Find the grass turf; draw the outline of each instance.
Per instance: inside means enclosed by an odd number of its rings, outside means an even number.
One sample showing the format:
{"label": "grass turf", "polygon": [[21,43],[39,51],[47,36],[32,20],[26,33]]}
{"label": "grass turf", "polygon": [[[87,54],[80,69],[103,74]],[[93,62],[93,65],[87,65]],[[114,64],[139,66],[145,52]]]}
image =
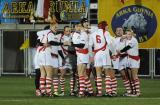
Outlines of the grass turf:
{"label": "grass turf", "polygon": [[[66,87],[66,91],[67,95],[63,97],[56,97],[52,98],[44,97],[36,97],[35,95],[34,82],[34,78],[18,77],[0,77],[0,105],[52,105],[50,104],[57,105],[160,105],[160,80],[158,79],[141,79],[141,86],[142,96],[134,98],[135,97],[124,97],[120,96],[112,98],[102,97],[98,97],[82,98],[72,97],[68,95],[69,93],[69,82],[67,78]],[[122,82],[119,78],[118,83],[118,94],[122,94],[124,91],[123,84],[122,86]]]}

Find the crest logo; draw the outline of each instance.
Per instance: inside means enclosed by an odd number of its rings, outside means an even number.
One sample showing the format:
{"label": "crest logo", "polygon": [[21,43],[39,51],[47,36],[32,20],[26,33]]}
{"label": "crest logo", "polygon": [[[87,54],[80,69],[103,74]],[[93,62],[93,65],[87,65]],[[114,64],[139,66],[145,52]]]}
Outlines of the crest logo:
{"label": "crest logo", "polygon": [[133,5],[129,6],[122,8],[118,11],[115,14],[112,19],[112,22],[111,23],[113,32],[115,32],[115,29],[118,27],[124,27],[122,28],[126,29],[128,28],[133,30],[136,35],[136,37],[139,43],[140,43],[144,42],[148,40],[152,37],[155,32],[157,28],[157,20],[155,15],[153,11],[150,9],[146,7],[137,5]]}

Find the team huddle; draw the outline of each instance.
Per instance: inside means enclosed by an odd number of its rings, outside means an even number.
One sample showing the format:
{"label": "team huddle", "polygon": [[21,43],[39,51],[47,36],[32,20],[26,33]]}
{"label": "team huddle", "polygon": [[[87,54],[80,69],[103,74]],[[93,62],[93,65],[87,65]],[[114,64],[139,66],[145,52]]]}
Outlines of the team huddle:
{"label": "team huddle", "polygon": [[[91,96],[95,96],[99,97],[104,96],[113,97],[117,96],[117,80],[115,74],[116,69],[120,72],[126,91],[122,96],[140,96],[140,84],[138,76],[138,70],[140,65],[140,61],[138,49],[138,43],[135,37],[134,33],[130,28],[124,31],[122,27],[117,27],[115,31],[116,34],[114,38],[108,31],[108,25],[106,21],[99,22],[97,27],[90,26],[87,19],[83,18],[80,22],[75,23],[73,32],[71,32],[71,28],[69,26],[65,26],[62,34],[56,34],[58,25],[56,22],[51,23],[49,27],[47,27],[43,30],[37,32],[37,49],[36,54],[34,60],[36,72],[36,77],[35,81],[36,87],[36,96],[50,96],[48,97],[56,96],[62,96],[66,95],[65,90],[65,74],[67,69],[73,72],[70,79],[70,95],[73,96],[75,95],[79,97]],[[103,78],[105,82],[105,94],[104,92],[102,84]],[[93,84],[92,80],[94,80],[94,85],[96,86],[96,91],[94,91]],[[92,72],[94,79],[90,78]],[[58,74],[58,70],[60,70],[60,77]],[[61,93],[58,92],[60,86]],[[53,85],[53,90],[51,89]]]}

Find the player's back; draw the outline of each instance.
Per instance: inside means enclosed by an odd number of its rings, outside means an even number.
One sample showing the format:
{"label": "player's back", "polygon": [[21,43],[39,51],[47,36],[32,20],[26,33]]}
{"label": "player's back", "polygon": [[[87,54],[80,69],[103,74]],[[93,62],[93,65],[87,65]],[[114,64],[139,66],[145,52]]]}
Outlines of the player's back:
{"label": "player's back", "polygon": [[40,38],[41,43],[47,43],[48,39],[48,35],[53,32],[50,30],[41,30],[43,31],[38,31],[37,34],[39,40]]}
{"label": "player's back", "polygon": [[97,31],[92,34],[91,35],[89,41],[89,45],[94,47],[94,51],[95,50],[99,49],[105,46],[106,42],[103,32],[103,30],[102,29],[98,29]]}

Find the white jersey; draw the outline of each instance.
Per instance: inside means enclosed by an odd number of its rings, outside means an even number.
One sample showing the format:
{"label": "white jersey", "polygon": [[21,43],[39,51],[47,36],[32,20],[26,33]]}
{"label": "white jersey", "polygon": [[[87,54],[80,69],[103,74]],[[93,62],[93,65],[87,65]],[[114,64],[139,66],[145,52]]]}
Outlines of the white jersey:
{"label": "white jersey", "polygon": [[[116,48],[116,51],[119,51],[123,49],[123,48],[127,46],[126,41],[126,39],[122,39],[121,37],[116,37],[115,42],[116,46],[115,50]],[[122,70],[126,68],[128,64],[127,65],[128,61],[128,60],[127,56],[123,57],[122,56],[118,56],[119,61],[118,66],[117,70],[118,68],[118,70]]]}
{"label": "white jersey", "polygon": [[117,38],[115,42],[115,43],[119,45],[116,46],[116,50],[119,51],[123,49],[123,48],[127,46],[127,44],[126,39]]}
{"label": "white jersey", "polygon": [[90,34],[92,34],[98,30],[98,27],[94,26],[90,26],[92,27],[89,29]]}
{"label": "white jersey", "polygon": [[138,42],[136,38],[134,37],[132,37],[131,40],[127,40],[127,45],[131,46],[131,47],[127,52],[128,54],[134,56],[138,56],[139,55],[138,46]]}
{"label": "white jersey", "polygon": [[136,38],[134,37],[133,37],[129,40],[127,40],[127,45],[131,46],[131,47],[128,51],[127,49],[128,59],[128,67],[133,68],[137,68],[137,70],[140,66],[140,60],[138,48],[138,42]]}
{"label": "white jersey", "polygon": [[[64,42],[68,41],[71,42],[71,35],[67,35],[59,34],[58,37],[59,37],[59,41],[63,43]],[[67,56],[68,54],[68,46],[61,45],[60,47],[59,45],[59,50],[61,50],[62,51],[64,56]]]}
{"label": "white jersey", "polygon": [[89,41],[89,45],[91,50],[93,46],[94,48],[94,54],[95,52],[94,61],[94,66],[97,67],[110,68],[111,66],[111,60],[109,55],[109,51],[107,47],[106,37],[105,39],[105,37],[102,29],[98,29],[97,31],[92,34],[91,35]]}
{"label": "white jersey", "polygon": [[[59,45],[59,50],[61,50],[63,55],[65,59],[64,58],[65,62],[63,60],[61,56],[59,54],[58,57],[59,65],[59,69],[63,69],[64,70],[68,68],[69,69],[71,69],[72,68],[69,61],[69,57],[67,56],[68,54],[68,46],[61,45],[60,47]],[[59,39],[60,42],[64,42],[68,41],[71,42],[71,35],[68,35],[60,34],[58,35]]]}
{"label": "white jersey", "polygon": [[[51,46],[47,47],[43,46],[38,46],[37,50],[38,56],[37,54],[37,58],[36,58],[38,63],[36,63],[40,66],[41,65],[48,65],[53,67],[56,68],[58,67],[58,58],[57,60],[58,54],[58,46]],[[51,30],[43,30],[45,31],[41,31],[37,32],[38,38],[40,41],[40,42],[45,44],[46,42],[46,44],[50,42],[51,41],[57,41],[58,39],[56,35],[55,36]]]}
{"label": "white jersey", "polygon": [[105,34],[104,34],[106,39],[108,48],[109,48],[112,53],[112,55],[116,55],[116,48],[115,50],[116,46],[115,40],[117,40],[112,36],[111,35],[108,31],[107,32],[106,30]]}
{"label": "white jersey", "polygon": [[92,47],[93,45],[94,49],[95,52],[99,50],[100,52],[100,49],[103,50],[106,48],[106,41],[105,37],[103,33],[103,30],[102,29],[98,29],[97,31],[90,35],[89,42],[89,46]]}
{"label": "white jersey", "polygon": [[86,32],[83,32],[79,33],[75,32],[74,34],[73,32],[72,39],[73,44],[84,44],[86,45],[82,48],[78,48],[76,47],[77,61],[77,65],[79,64],[83,64],[81,63],[85,64],[83,63],[88,64],[89,62],[89,57],[88,50],[89,44],[88,46],[89,41],[88,43],[89,39],[89,38]]}
{"label": "white jersey", "polygon": [[[76,33],[78,32],[73,33],[72,38],[73,45],[74,44],[81,44],[79,43],[84,44],[86,45],[84,46],[83,49],[88,49],[89,45],[88,43],[89,41],[89,37],[86,32],[82,31],[81,33]],[[77,48],[76,46],[76,50],[82,49],[81,48]],[[78,51],[76,52],[79,53]]]}

